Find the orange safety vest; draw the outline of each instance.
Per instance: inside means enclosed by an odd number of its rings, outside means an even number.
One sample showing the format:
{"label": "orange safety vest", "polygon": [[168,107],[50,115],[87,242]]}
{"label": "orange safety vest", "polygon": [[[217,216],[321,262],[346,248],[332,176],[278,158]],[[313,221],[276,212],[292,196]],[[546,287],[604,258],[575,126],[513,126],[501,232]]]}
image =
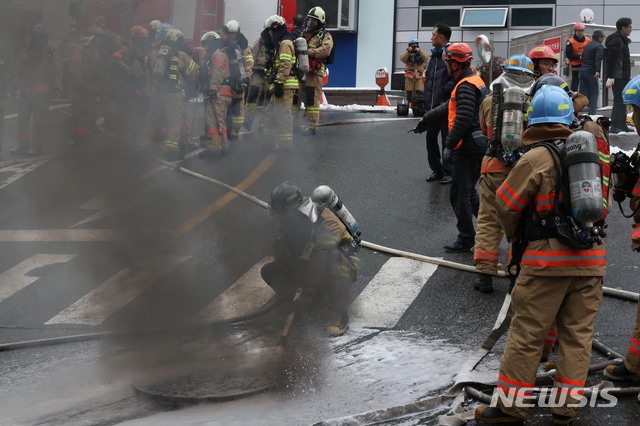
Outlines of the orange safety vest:
{"label": "orange safety vest", "polygon": [[[589,37],[585,37],[583,42],[579,42],[572,37],[568,41],[572,46],[573,52],[581,57],[585,47],[590,41]],[[583,64],[581,59],[571,59],[570,62],[571,67],[579,67]]]}
{"label": "orange safety vest", "polygon": [[[471,76],[461,79],[456,85],[452,91],[448,107],[448,130],[451,131],[455,121],[456,115],[457,103],[456,96],[457,92],[457,88],[463,83],[467,82],[473,85],[479,89],[485,87],[485,83],[479,75],[476,74]],[[459,149],[462,143],[462,140],[459,140],[454,150]],[[477,119],[478,125],[479,127],[479,119]]]}

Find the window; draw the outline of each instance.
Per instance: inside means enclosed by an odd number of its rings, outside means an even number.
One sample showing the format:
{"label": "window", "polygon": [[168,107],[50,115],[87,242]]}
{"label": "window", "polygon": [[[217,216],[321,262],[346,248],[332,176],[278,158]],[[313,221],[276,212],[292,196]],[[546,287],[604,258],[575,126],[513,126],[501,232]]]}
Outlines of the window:
{"label": "window", "polygon": [[460,24],[460,9],[422,9],[421,12],[420,28],[433,28],[438,23],[445,23],[451,27],[458,27]]}
{"label": "window", "polygon": [[535,27],[539,26],[544,27],[549,27],[553,26],[553,8],[512,8],[511,15],[511,27]]}
{"label": "window", "polygon": [[322,7],[326,15],[326,28],[329,30],[355,31],[357,29],[356,20],[357,0],[296,0],[296,9],[298,14],[306,15],[310,9],[316,6]]}
{"label": "window", "polygon": [[463,10],[461,27],[505,27],[508,8],[464,8]]}

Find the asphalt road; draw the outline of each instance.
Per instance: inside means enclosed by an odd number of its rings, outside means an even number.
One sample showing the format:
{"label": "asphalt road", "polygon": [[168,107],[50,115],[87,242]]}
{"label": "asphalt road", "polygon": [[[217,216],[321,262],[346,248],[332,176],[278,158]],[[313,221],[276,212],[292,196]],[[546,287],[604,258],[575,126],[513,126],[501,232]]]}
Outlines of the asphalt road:
{"label": "asphalt road", "polygon": [[[229,402],[177,408],[133,393],[131,386],[166,366],[243,355],[272,346],[283,320],[280,309],[231,325],[228,318],[249,312],[257,293],[227,303],[234,311],[202,328],[168,329],[187,323],[213,303],[269,254],[276,225],[262,207],[204,179],[195,178],[159,161],[155,152],[126,145],[102,133],[83,146],[66,144],[67,117],[52,111],[45,157],[22,162],[10,160],[0,163],[0,250],[0,344],[9,349],[0,354],[0,415],[11,424],[208,424],[305,424],[401,405],[445,392],[461,365],[483,342],[493,325],[507,290],[507,281],[499,278],[495,294],[482,295],[470,288],[473,274],[439,266],[407,301],[401,277],[383,282],[385,287],[398,286],[383,303],[403,309],[391,327],[360,327],[355,320],[350,334],[333,341],[297,330],[296,338],[308,344],[297,352],[302,358],[314,358],[312,371],[295,370],[284,390]],[[259,133],[243,133],[226,157],[207,160],[192,156],[179,166],[234,186],[266,202],[274,186],[287,179],[309,193],[319,184],[331,185],[358,220],[366,241],[397,249],[471,265],[472,254],[446,254],[442,248],[457,235],[446,186],[425,182],[427,171],[424,137],[406,133],[416,122],[386,114],[324,113],[324,124],[315,136],[297,135],[292,153],[265,153]],[[604,285],[638,292],[636,270],[640,264],[629,248],[630,222],[613,209],[608,221],[608,273]],[[606,298],[596,323],[597,338],[615,350],[625,354],[636,311],[635,303]],[[640,406],[635,398],[624,398],[615,409],[587,408],[581,410],[576,425],[639,424]],[[354,298],[373,288],[392,259],[388,254],[364,249],[360,253],[363,266],[354,290]],[[434,424],[434,412],[387,424]],[[534,409],[529,424],[548,424],[550,418],[544,409]],[[56,337],[108,333],[52,345]],[[15,121],[7,122],[7,141],[15,134]],[[30,341],[32,346],[15,350],[11,343]],[[500,342],[488,365],[497,366]],[[598,372],[590,377],[590,384],[601,380]]]}

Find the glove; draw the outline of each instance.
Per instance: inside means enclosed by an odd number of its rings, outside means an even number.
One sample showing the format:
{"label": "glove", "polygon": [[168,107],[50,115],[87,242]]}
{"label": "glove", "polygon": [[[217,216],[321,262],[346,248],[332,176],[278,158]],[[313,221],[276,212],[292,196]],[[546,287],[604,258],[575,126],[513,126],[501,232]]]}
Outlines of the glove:
{"label": "glove", "polygon": [[207,100],[211,101],[209,102],[213,102],[217,99],[218,95],[217,91],[213,90],[209,90],[207,93]]}
{"label": "glove", "polygon": [[419,134],[423,133],[427,130],[428,124],[427,114],[425,114],[421,120],[418,123],[413,130],[414,133],[418,133]]}
{"label": "glove", "polygon": [[447,147],[445,147],[443,151],[443,161],[447,163],[450,163],[452,159],[452,152],[451,148]]}
{"label": "glove", "polygon": [[283,83],[277,81],[275,82],[274,83],[273,94],[278,98],[280,98],[284,96],[284,87]]}
{"label": "glove", "polygon": [[612,78],[608,78],[606,81],[605,86],[606,88],[610,88],[612,87],[614,83],[614,79]]}

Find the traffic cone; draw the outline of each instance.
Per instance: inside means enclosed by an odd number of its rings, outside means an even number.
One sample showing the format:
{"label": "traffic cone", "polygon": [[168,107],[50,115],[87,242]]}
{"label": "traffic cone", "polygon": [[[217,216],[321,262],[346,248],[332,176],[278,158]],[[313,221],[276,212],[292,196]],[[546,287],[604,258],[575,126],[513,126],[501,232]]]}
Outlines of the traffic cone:
{"label": "traffic cone", "polygon": [[391,106],[390,102],[384,90],[380,90],[377,95],[375,106]]}

